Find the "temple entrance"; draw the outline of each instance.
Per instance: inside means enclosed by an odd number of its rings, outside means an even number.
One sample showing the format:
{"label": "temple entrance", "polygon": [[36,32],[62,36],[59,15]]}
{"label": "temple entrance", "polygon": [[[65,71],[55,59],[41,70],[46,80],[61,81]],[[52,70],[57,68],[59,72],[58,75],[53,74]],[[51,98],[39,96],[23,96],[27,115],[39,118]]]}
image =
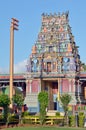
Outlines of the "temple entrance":
{"label": "temple entrance", "polygon": [[58,81],[43,81],[42,88],[44,90],[48,92],[49,101],[48,106],[48,110],[57,110],[57,100],[58,86]]}

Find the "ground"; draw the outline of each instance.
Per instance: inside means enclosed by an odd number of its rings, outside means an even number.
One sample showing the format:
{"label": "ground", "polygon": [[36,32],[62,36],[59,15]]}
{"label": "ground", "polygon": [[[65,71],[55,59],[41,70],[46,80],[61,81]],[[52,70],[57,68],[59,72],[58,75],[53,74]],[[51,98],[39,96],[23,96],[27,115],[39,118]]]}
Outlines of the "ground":
{"label": "ground", "polygon": [[85,130],[85,128],[70,128],[64,127],[60,127],[46,126],[47,127],[43,126],[45,127],[41,126],[41,127],[36,126],[34,127],[22,127],[8,128],[3,129],[6,130],[29,130],[27,129],[32,130],[37,130],[35,129],[40,130]]}

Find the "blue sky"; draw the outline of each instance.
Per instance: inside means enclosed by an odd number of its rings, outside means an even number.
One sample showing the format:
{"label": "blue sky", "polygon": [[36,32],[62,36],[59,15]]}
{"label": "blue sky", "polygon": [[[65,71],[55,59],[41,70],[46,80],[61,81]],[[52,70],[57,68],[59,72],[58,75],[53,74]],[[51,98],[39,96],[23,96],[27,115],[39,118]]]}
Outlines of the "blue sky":
{"label": "blue sky", "polygon": [[72,28],[72,32],[75,37],[75,41],[76,43],[79,47],[79,53],[81,57],[82,62],[85,62],[86,64],[86,53],[85,55],[86,49],[86,0],[0,0],[0,73],[5,73],[9,72],[9,59],[10,51],[9,53],[10,47],[10,28],[11,18],[17,18],[19,21],[19,30],[17,31],[15,31],[14,46],[14,64],[15,72],[22,72],[26,70],[25,67],[26,62],[31,52],[32,47],[37,39],[37,36],[40,30],[41,24],[41,15],[43,12],[46,13],[53,13],[64,12],[69,11],[69,23]]}

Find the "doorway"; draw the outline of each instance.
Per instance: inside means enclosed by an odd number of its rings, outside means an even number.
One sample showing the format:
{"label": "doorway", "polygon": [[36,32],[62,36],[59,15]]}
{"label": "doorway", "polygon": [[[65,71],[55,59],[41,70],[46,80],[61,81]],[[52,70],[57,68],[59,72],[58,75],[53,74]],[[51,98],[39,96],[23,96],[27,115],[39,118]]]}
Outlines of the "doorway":
{"label": "doorway", "polygon": [[58,86],[58,82],[57,81],[53,81],[47,80],[49,81],[44,81],[44,90],[48,92],[49,101],[48,104],[48,110],[57,110],[57,100]]}
{"label": "doorway", "polygon": [[53,100],[54,106],[54,110],[57,110],[57,99],[58,87],[58,82],[52,82],[52,88],[53,94],[52,92],[53,96]]}

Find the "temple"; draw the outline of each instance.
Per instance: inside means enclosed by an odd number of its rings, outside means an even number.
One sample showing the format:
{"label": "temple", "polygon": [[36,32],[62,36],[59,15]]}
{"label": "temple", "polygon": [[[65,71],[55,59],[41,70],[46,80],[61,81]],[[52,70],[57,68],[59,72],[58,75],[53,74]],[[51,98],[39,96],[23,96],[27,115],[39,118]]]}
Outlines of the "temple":
{"label": "temple", "polygon": [[33,47],[32,46],[32,50],[31,54],[28,59],[27,72],[25,76],[26,78],[26,91],[25,104],[27,104],[29,112],[39,112],[38,92],[43,91],[43,90],[48,92],[49,99],[48,110],[56,110],[60,112],[63,111],[62,108],[60,101],[60,95],[64,93],[68,93],[72,96],[72,100],[70,103],[71,110],[72,109],[78,104],[86,104],[85,98],[83,94],[82,93],[81,87],[82,79],[80,82],[80,77],[81,65],[80,56],[78,52],[78,47],[75,42],[74,39],[71,28],[69,24],[69,20],[68,17],[69,13],[67,11],[66,13],[59,14],[61,13],[55,14],[42,14],[42,22],[39,34],[38,35],[37,39]]}

